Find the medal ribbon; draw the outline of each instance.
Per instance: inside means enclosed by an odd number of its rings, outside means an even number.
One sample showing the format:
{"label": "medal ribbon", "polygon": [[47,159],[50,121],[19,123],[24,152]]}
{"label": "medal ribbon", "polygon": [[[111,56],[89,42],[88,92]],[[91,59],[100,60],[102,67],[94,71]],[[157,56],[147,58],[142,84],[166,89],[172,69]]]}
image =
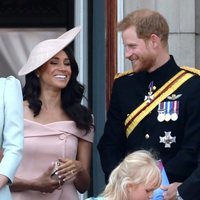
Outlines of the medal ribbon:
{"label": "medal ribbon", "polygon": [[172,102],[168,101],[166,103],[167,106],[166,111],[167,113],[165,114],[170,114],[171,108],[171,103]]}
{"label": "medal ribbon", "polygon": [[179,102],[177,101],[172,102],[174,103],[173,108],[173,112],[171,113],[175,113],[180,114],[178,113],[179,109]]}
{"label": "medal ribbon", "polygon": [[129,115],[128,116],[125,121],[126,135],[128,139],[129,136],[135,128],[140,122],[141,120],[145,118],[147,114],[151,112],[157,105],[176,90],[186,81],[195,75],[186,71],[182,70],[179,72],[161,87],[158,91],[154,93],[154,99],[149,103],[145,101]]}

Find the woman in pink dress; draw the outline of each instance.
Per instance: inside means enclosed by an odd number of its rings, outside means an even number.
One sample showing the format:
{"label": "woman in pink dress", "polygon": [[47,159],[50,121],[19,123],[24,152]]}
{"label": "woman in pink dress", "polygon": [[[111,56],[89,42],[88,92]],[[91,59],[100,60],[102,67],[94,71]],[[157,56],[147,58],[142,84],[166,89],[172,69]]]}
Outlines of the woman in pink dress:
{"label": "woman in pink dress", "polygon": [[79,72],[77,64],[71,50],[67,46],[75,37],[80,32],[80,27],[76,27],[56,39],[46,40],[35,46],[31,53],[27,62],[18,73],[25,76],[26,83],[23,89],[25,134],[24,153],[23,159],[15,177],[14,182],[11,187],[13,200],[79,200],[77,192],[84,193],[88,189],[90,182],[90,168],[91,152],[93,137],[93,121],[91,113],[85,106],[81,105],[84,91],[84,86],[77,81],[77,77]]}

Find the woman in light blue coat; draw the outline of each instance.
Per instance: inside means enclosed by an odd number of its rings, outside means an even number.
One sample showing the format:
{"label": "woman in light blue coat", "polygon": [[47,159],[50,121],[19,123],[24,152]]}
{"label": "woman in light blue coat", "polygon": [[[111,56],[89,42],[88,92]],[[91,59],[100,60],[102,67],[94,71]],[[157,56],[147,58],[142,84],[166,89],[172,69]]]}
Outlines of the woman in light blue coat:
{"label": "woman in light blue coat", "polygon": [[5,78],[0,78],[0,200],[12,200],[9,188],[9,184],[11,184],[22,157],[23,141],[23,104],[21,86],[19,80],[18,80],[12,76]]}

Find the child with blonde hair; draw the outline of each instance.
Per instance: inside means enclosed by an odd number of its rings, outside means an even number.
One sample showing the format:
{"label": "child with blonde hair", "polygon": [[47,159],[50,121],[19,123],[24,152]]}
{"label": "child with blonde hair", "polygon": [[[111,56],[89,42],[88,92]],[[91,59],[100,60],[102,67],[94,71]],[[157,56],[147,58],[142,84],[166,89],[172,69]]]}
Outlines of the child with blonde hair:
{"label": "child with blonde hair", "polygon": [[109,178],[109,181],[105,188],[104,192],[100,196],[96,198],[90,198],[87,200],[93,200],[91,199],[98,200],[147,200],[153,198],[153,191],[160,186],[161,182],[161,173],[157,161],[153,156],[151,152],[144,150],[140,150],[129,154],[124,159],[112,172]]}

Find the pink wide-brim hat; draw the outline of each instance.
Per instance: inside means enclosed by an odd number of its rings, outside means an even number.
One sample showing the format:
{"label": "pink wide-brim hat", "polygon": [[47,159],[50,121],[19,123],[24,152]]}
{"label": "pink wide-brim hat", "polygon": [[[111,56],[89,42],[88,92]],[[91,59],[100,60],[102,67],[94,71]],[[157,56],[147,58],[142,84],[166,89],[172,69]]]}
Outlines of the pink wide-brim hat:
{"label": "pink wide-brim hat", "polygon": [[28,74],[29,73],[35,70],[41,66],[54,56],[72,42],[79,32],[80,32],[81,28],[82,27],[78,26],[66,32],[56,39],[50,39],[43,41],[38,44],[33,48],[25,65],[19,70],[18,74],[19,76]]}

